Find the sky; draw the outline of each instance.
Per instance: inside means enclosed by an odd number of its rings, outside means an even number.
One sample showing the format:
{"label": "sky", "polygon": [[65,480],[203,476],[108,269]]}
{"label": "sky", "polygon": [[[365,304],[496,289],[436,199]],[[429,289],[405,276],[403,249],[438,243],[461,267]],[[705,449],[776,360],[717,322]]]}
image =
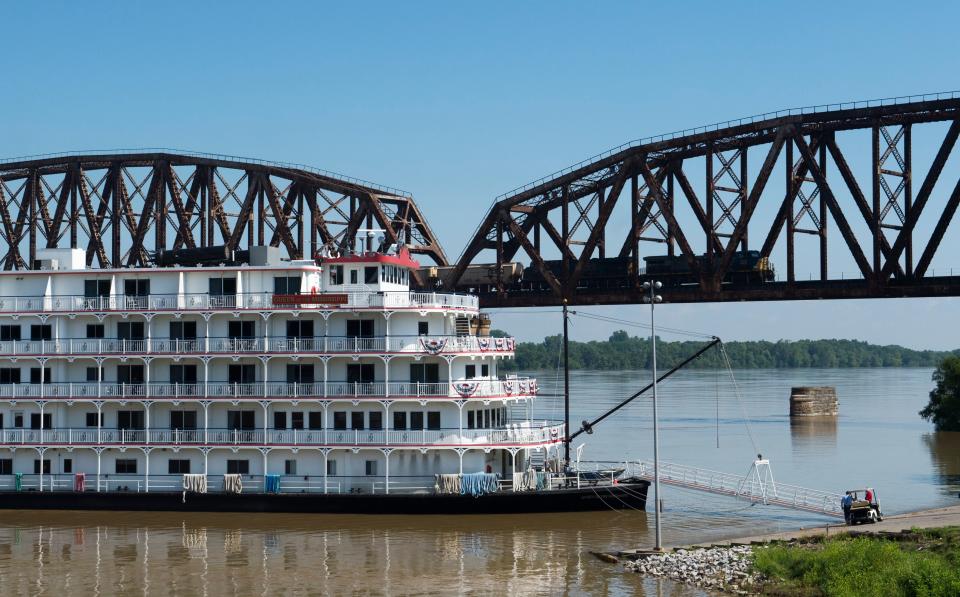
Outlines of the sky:
{"label": "sky", "polygon": [[[496,195],[631,139],[783,108],[959,89],[960,40],[954,32],[960,9],[952,4],[871,2],[869,10],[844,2],[771,3],[511,2],[462,3],[292,2],[168,2],[21,3],[7,6],[0,55],[5,80],[0,100],[0,157],[89,149],[168,147],[303,163],[401,188],[413,193],[451,259],[456,258]],[[920,348],[959,348],[960,303],[954,298],[687,305],[664,305],[657,313],[663,324],[738,339],[853,338]],[[494,314],[495,324],[525,339],[538,339],[559,329],[557,313],[532,311]],[[959,266],[960,234],[950,229],[933,267]],[[577,339],[603,339],[618,325],[574,325]],[[634,321],[648,317],[639,305],[590,310]]]}

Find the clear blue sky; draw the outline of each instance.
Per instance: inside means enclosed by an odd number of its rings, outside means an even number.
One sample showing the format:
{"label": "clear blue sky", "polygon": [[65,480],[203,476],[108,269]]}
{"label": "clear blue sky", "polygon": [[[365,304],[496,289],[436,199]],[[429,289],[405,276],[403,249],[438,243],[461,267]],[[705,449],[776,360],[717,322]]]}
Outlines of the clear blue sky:
{"label": "clear blue sky", "polygon": [[[959,9],[951,4],[874,2],[863,8],[830,2],[575,3],[571,2],[490,3],[74,2],[7,5],[0,47],[4,74],[0,155],[10,156],[70,150],[162,146],[302,162],[412,191],[454,259],[496,194],[633,138],[780,108],[960,88]],[[786,303],[664,307],[663,322],[737,338],[847,337],[919,347],[956,348],[960,310],[957,299],[941,300]],[[556,317],[504,315],[496,321],[526,339],[554,332]],[[957,252],[959,235],[952,232],[934,265],[947,266]],[[580,338],[605,338],[611,328],[576,329]],[[639,318],[639,306],[604,311]]]}

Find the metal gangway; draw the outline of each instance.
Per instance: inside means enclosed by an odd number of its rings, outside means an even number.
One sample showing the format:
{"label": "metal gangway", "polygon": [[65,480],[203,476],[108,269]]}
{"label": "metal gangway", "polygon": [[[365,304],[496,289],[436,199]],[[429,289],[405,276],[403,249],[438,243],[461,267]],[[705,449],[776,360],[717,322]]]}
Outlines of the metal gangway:
{"label": "metal gangway", "polygon": [[[768,459],[756,459],[745,476],[672,463],[660,462],[660,483],[684,488],[733,497],[754,503],[759,503],[838,517],[842,517],[841,494],[776,482]],[[652,461],[629,462],[629,474],[653,482],[655,466]]]}

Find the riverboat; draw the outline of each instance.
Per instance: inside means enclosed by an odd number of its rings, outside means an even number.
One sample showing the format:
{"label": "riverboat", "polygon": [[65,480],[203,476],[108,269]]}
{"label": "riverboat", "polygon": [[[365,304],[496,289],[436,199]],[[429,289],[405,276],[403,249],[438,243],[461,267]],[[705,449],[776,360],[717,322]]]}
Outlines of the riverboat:
{"label": "riverboat", "polygon": [[89,269],[84,249],[40,249],[34,269],[0,272],[0,508],[381,513],[499,513],[644,508],[648,482],[595,476],[584,482],[561,461],[569,422],[536,420],[531,411],[539,389],[536,379],[500,373],[500,364],[514,355],[514,338],[493,336],[475,296],[418,291],[411,288],[419,266],[402,246],[375,252],[362,247],[347,254],[330,253],[303,260],[282,259],[277,248],[183,250],[156,256],[154,268]]}

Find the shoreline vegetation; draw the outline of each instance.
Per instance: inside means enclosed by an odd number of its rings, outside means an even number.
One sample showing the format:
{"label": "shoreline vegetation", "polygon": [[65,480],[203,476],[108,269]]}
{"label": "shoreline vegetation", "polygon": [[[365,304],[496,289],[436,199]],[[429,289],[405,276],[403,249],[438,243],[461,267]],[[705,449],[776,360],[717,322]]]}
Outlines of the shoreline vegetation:
{"label": "shoreline vegetation", "polygon": [[[896,345],[877,345],[855,340],[830,339],[826,340],[735,341],[723,343],[732,367],[736,369],[815,368],[937,367],[948,356],[960,356],[960,349],[952,351],[915,350]],[[606,341],[570,341],[570,370],[625,370],[650,368],[651,358],[649,337],[630,336],[625,330],[615,331]],[[517,342],[514,360],[505,360],[501,366],[504,370],[548,370],[558,367],[562,353],[562,335],[547,336],[542,342]],[[664,341],[658,337],[657,348],[658,367],[665,369],[674,366],[703,346],[708,341]],[[690,368],[713,369],[726,367],[718,350],[711,350],[690,364]],[[492,330],[491,335],[504,336],[509,334],[500,330]]]}

